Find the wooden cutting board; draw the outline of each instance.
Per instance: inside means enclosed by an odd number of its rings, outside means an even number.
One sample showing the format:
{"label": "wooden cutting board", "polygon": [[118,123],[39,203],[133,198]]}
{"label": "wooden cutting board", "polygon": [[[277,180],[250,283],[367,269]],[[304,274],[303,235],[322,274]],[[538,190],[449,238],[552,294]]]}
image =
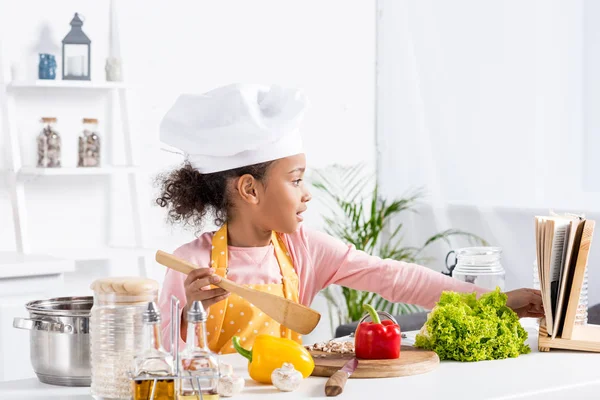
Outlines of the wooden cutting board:
{"label": "wooden cutting board", "polygon": [[[416,348],[411,346],[401,346],[401,351],[399,359],[387,360],[369,360],[359,359],[357,368],[349,378],[377,378],[396,377],[414,375],[425,373],[434,369],[439,365],[440,361],[438,355],[434,352]],[[315,376],[328,377],[332,375],[341,368],[350,359],[354,357],[354,353],[348,353],[344,354],[336,353],[329,353],[318,351],[310,351],[315,363],[314,371],[311,375]]]}

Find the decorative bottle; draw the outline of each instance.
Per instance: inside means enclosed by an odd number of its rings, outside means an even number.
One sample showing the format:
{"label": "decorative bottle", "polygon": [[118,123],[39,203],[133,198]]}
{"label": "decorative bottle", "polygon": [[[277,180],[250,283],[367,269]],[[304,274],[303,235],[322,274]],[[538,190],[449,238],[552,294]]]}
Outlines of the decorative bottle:
{"label": "decorative bottle", "polygon": [[44,117],[41,119],[42,125],[42,130],[37,139],[37,147],[38,149],[37,166],[43,168],[48,168],[61,167],[61,138],[55,127],[57,119],[53,117]]}
{"label": "decorative bottle", "polygon": [[187,314],[188,323],[186,348],[180,354],[180,373],[183,377],[179,391],[178,399],[183,400],[189,400],[201,398],[205,400],[214,400],[219,399],[218,391],[219,371],[219,366],[217,356],[209,349],[207,344],[206,325],[207,314],[203,307],[201,302],[194,301]]}
{"label": "decorative bottle", "polygon": [[175,400],[175,394],[174,365],[172,355],[163,349],[162,342],[160,325],[161,317],[155,302],[149,302],[146,310],[143,314],[143,344],[142,351],[134,358],[134,368],[133,377],[138,378],[142,377],[151,379],[137,380],[132,381],[134,400],[146,400],[152,398],[151,394],[154,393],[153,400]]}
{"label": "decorative bottle", "polygon": [[78,167],[100,167],[101,147],[100,138],[98,132],[98,120],[93,118],[83,118],[83,131],[78,140]]}

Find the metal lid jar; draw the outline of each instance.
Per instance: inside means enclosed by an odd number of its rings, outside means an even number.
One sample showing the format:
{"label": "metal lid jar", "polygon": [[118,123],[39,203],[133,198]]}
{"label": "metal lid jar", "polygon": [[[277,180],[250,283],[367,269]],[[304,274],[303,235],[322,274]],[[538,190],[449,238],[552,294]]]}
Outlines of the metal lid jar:
{"label": "metal lid jar", "polygon": [[94,292],[94,305],[91,311],[90,325],[91,361],[91,394],[96,399],[131,399],[131,385],[129,377],[135,354],[140,350],[143,342],[143,327],[142,316],[149,302],[157,301],[158,291],[158,283],[151,279],[135,277],[114,277],[95,280],[90,287]]}
{"label": "metal lid jar", "polygon": [[502,292],[505,286],[505,271],[501,263],[501,256],[502,250],[498,247],[470,247],[456,250],[457,263],[452,273],[453,277],[462,281],[472,283],[480,287],[495,290],[498,286]]}

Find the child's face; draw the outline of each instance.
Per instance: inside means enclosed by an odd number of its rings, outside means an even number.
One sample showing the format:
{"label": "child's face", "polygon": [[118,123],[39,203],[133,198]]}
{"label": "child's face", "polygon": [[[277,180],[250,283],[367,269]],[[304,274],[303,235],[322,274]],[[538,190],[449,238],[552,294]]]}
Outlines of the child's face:
{"label": "child's face", "polygon": [[269,167],[264,183],[261,187],[261,194],[258,206],[260,224],[271,230],[283,233],[292,233],[296,231],[299,224],[303,219],[302,213],[307,209],[307,202],[311,200],[311,195],[303,181],[306,164],[305,154],[294,155],[276,161]]}

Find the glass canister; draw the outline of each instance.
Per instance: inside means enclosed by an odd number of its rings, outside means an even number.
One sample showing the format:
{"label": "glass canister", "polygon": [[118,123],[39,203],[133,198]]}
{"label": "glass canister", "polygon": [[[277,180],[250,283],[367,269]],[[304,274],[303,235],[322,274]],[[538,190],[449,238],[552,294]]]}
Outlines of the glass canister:
{"label": "glass canister", "polygon": [[157,301],[158,289],[158,283],[150,279],[135,277],[112,277],[97,280],[92,283],[91,287],[94,292],[94,304],[91,311],[90,325],[91,361],[91,394],[96,399],[128,399],[132,398],[130,375],[134,361],[134,356],[142,350],[143,342],[143,315],[148,303]]}
{"label": "glass canister", "polygon": [[78,167],[100,167],[100,159],[101,149],[100,138],[98,132],[98,120],[93,118],[83,118],[83,131],[78,140]]}
{"label": "glass canister", "polygon": [[501,264],[501,248],[497,247],[469,247],[460,249],[456,251],[457,263],[452,275],[456,279],[474,284],[480,287],[495,290],[498,286],[502,292],[505,287],[505,271]]}
{"label": "glass canister", "polygon": [[41,119],[42,125],[42,130],[37,138],[38,157],[37,158],[37,166],[43,168],[61,167],[61,138],[56,129],[56,125],[57,119],[53,117],[44,117]]}

